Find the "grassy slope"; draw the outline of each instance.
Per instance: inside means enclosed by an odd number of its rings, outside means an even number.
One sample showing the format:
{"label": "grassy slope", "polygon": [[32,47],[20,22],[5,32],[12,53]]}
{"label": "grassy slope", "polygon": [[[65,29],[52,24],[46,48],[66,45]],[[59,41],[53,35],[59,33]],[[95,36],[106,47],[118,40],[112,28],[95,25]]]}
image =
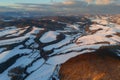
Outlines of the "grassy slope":
{"label": "grassy slope", "polygon": [[62,66],[60,70],[60,80],[120,80],[120,59],[117,58],[112,55],[109,54],[109,52],[103,50],[99,50],[101,51],[98,51],[94,53],[84,54],[71,59],[66,62],[67,63],[62,64]]}

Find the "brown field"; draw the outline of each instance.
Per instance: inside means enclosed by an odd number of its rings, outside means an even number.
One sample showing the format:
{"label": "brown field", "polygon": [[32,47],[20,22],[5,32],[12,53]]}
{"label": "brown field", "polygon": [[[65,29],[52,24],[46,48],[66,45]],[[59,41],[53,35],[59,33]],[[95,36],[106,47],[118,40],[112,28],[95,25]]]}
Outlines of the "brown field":
{"label": "brown field", "polygon": [[71,59],[66,62],[67,63],[62,64],[60,71],[60,80],[120,80],[120,59],[114,56],[109,54],[108,52],[102,53],[102,51],[101,51],[99,52],[98,52],[86,54],[81,55]]}

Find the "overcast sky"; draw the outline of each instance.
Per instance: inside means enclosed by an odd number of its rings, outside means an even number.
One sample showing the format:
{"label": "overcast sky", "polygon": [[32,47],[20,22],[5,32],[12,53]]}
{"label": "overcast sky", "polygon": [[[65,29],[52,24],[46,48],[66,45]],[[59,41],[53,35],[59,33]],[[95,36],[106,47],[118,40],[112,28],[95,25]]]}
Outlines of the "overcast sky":
{"label": "overcast sky", "polygon": [[89,13],[87,14],[92,13],[97,13],[95,14],[99,13],[116,14],[120,14],[120,0],[0,0],[0,12],[15,11],[29,11],[40,12],[44,12],[48,13],[46,12],[61,13],[70,14],[70,13],[74,14],[78,14],[82,13],[80,14]]}

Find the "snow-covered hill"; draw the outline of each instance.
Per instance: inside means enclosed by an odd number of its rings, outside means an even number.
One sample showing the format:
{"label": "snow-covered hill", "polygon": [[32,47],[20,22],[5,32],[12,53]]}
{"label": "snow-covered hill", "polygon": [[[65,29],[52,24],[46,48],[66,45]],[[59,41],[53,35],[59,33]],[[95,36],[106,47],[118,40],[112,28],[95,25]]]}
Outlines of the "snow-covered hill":
{"label": "snow-covered hill", "polygon": [[23,27],[11,26],[0,29],[0,80],[59,80],[59,74],[60,64],[61,64],[65,62],[69,59],[78,55],[86,53],[93,52],[101,48],[117,47],[114,51],[117,56],[120,56],[120,51],[119,47],[120,43],[120,25],[118,24],[112,23],[107,21],[107,18],[106,20],[98,19],[94,19],[90,21],[97,22],[90,25],[88,22],[78,22],[72,23],[62,22],[54,20],[51,20],[51,22],[57,22],[58,26],[60,24],[66,24],[66,27],[61,26],[61,30],[60,28],[56,28],[56,30],[54,30],[54,24],[52,28],[47,28],[35,26],[29,26]]}

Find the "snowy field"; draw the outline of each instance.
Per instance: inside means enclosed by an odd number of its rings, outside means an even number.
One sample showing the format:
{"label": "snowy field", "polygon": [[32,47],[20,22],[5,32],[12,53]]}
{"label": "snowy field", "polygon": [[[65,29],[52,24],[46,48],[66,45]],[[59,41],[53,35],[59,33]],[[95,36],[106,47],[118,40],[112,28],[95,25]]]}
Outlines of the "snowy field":
{"label": "snowy field", "polygon": [[[66,27],[62,30],[46,30],[46,29],[35,26],[30,27],[30,26],[19,28],[15,27],[17,26],[12,26],[4,28],[0,30],[0,76],[0,80],[11,80],[15,78],[16,77],[20,80],[50,80],[54,79],[59,80],[59,72],[60,64],[64,63],[65,62],[71,58],[84,53],[93,52],[101,48],[101,47],[118,46],[120,45],[120,25],[118,24],[112,23],[107,21],[107,19],[94,19],[91,21],[96,22],[96,24],[92,24],[87,27],[87,31],[86,32],[84,28],[81,28],[81,25],[76,23],[74,24],[67,24],[66,22]],[[118,48],[116,51],[116,55],[120,57],[120,51]],[[26,32],[25,31],[27,30],[30,29],[30,31]],[[71,31],[71,34],[66,33]],[[21,69],[24,71],[20,73]],[[64,22],[58,22],[62,24]],[[73,33],[76,32],[78,33]]]}

